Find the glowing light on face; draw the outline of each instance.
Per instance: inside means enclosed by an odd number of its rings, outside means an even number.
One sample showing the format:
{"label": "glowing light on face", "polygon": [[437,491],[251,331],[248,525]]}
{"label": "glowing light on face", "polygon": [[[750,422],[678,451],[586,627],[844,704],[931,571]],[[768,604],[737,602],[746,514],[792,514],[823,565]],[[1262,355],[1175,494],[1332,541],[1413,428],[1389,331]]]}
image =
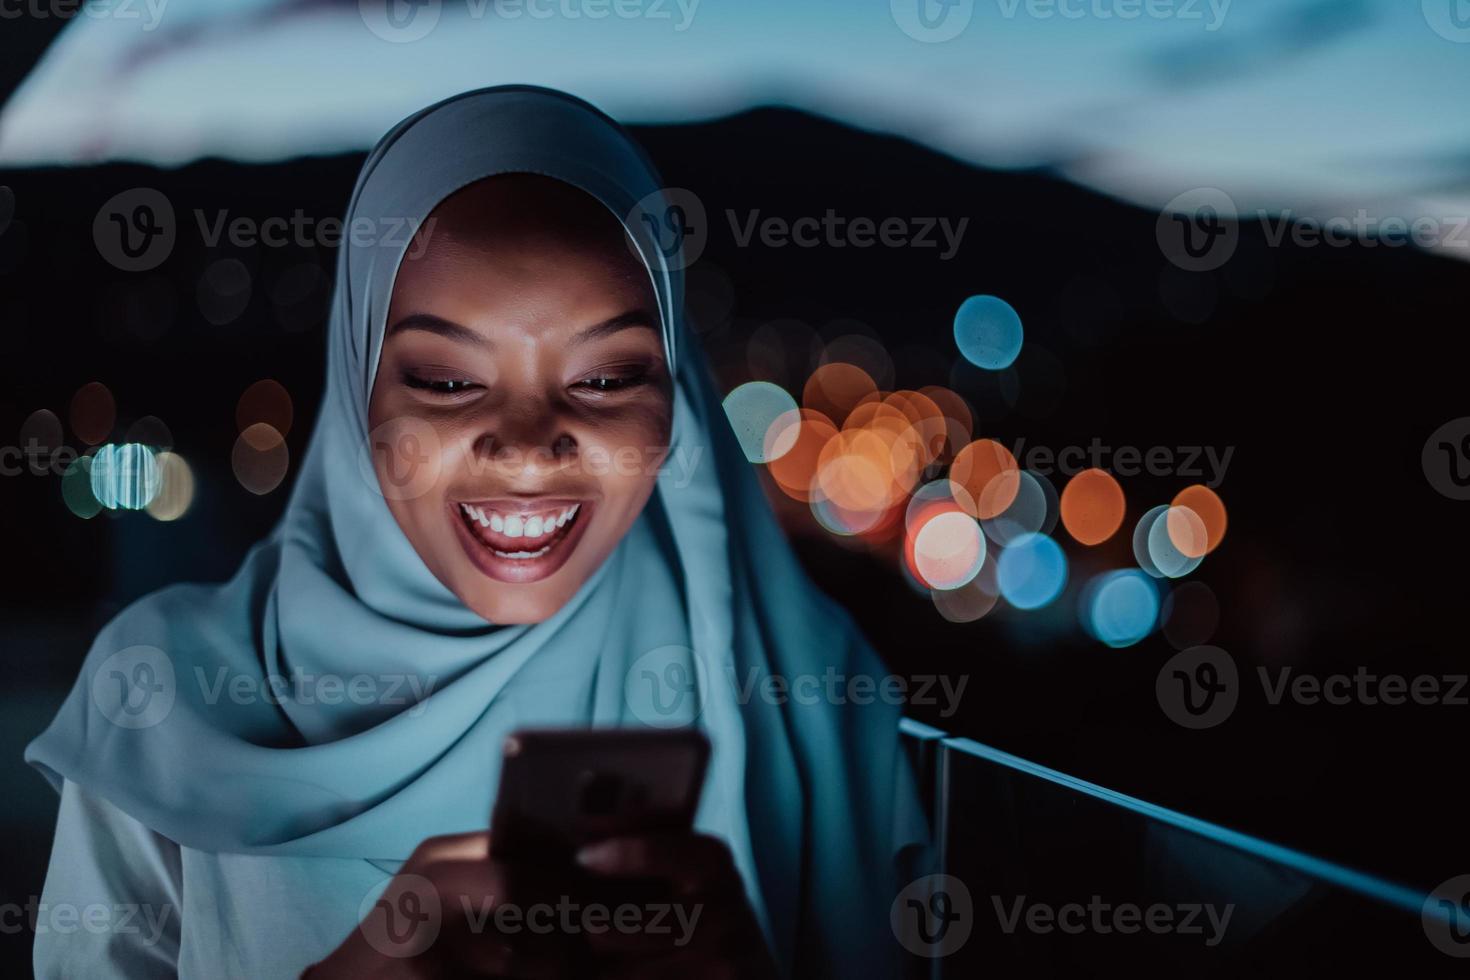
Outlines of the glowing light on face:
{"label": "glowing light on face", "polygon": [[1206,486],[1197,484],[1183,489],[1171,503],[1177,508],[1186,508],[1198,517],[1204,528],[1204,540],[1194,539],[1191,534],[1195,529],[1186,519],[1178,518],[1171,526],[1170,533],[1175,545],[1189,557],[1200,557],[1215,550],[1223,540],[1228,522],[1225,506],[1217,494]]}
{"label": "glowing light on face", "polygon": [[[787,453],[795,442],[795,434],[789,423],[799,418],[795,399],[778,385],[763,381],[754,381],[740,385],[726,396],[723,406],[746,458],[753,463],[766,463]],[[772,438],[773,428],[777,437]]]}
{"label": "glowing light on face", "polygon": [[993,518],[1007,510],[1015,500],[1020,488],[1019,466],[1011,452],[995,440],[981,439],[968,444],[957,455],[949,471],[949,478],[954,496],[970,515],[982,520]]}
{"label": "glowing light on face", "polygon": [[109,509],[137,510],[146,506],[158,492],[160,484],[160,471],[153,450],[139,443],[103,445],[92,460],[90,477],[92,494],[101,505]]}
{"label": "glowing light on face", "polygon": [[960,306],[954,321],[954,334],[957,347],[966,359],[980,368],[996,371],[1009,367],[1019,355],[1023,341],[1023,329],[1019,315],[1009,304],[995,296],[979,295],[969,297]]}
{"label": "glowing light on face", "polygon": [[1063,591],[1067,577],[1067,561],[1060,547],[1050,537],[1034,533],[1023,535],[1012,542],[1001,554],[998,560],[997,580],[1002,596],[1010,603],[1020,609],[1037,609],[1049,604]]}
{"label": "glowing light on face", "polygon": [[1092,580],[1083,591],[1080,602],[1080,617],[1089,634],[1110,647],[1119,648],[1133,645],[1145,638],[1154,628],[1159,616],[1159,595],[1154,580],[1140,570],[1126,569],[1108,572]]}
{"label": "glowing light on face", "polygon": [[914,536],[913,548],[915,570],[932,589],[951,590],[967,585],[978,574],[986,556],[986,542],[977,522],[968,515],[956,510],[936,515],[925,522]]}
{"label": "glowing light on face", "polygon": [[1084,545],[1096,545],[1108,540],[1121,526],[1126,512],[1126,502],[1123,490],[1116,479],[1102,469],[1089,469],[1076,474],[1067,484],[1060,497],[1060,514],[1062,523],[1075,540]]}

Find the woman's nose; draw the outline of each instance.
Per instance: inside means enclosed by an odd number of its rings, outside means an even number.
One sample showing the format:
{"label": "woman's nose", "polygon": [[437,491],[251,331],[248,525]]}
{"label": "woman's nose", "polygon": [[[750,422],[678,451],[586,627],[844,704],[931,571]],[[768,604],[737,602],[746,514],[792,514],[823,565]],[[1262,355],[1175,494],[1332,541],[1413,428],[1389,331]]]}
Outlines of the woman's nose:
{"label": "woman's nose", "polygon": [[490,462],[508,475],[533,475],[562,469],[570,459],[575,458],[578,446],[577,440],[562,424],[551,407],[537,403],[509,407],[486,420],[485,429],[475,442],[476,457]]}

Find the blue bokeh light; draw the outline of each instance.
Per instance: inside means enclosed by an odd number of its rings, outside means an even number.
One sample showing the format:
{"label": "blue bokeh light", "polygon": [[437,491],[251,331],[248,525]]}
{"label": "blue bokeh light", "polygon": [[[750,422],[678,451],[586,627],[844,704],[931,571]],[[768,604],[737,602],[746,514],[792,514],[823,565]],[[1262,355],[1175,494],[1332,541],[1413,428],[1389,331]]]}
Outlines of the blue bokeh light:
{"label": "blue bokeh light", "polygon": [[137,443],[106,444],[97,451],[92,463],[90,476],[92,492],[98,502],[108,509],[135,510],[145,508],[158,492],[161,484],[161,475],[155,454],[149,447]]}
{"label": "blue bokeh light", "polygon": [[969,297],[960,306],[954,319],[954,334],[956,343],[963,356],[972,363],[987,370],[1000,371],[1010,366],[1018,358],[1023,342],[1023,328],[1019,315],[1009,304],[995,296],[979,295]]}
{"label": "blue bokeh light", "polygon": [[1002,596],[1012,605],[1021,609],[1037,609],[1053,601],[1063,590],[1067,577],[1067,561],[1060,547],[1053,539],[1042,534],[1030,533],[1016,538],[1001,554],[998,560],[997,579]]}
{"label": "blue bokeh light", "polygon": [[1158,589],[1151,577],[1136,569],[1124,569],[1104,573],[1088,584],[1081,597],[1080,613],[1083,624],[1089,633],[1104,644],[1116,648],[1130,646],[1144,639],[1157,625],[1160,606]]}

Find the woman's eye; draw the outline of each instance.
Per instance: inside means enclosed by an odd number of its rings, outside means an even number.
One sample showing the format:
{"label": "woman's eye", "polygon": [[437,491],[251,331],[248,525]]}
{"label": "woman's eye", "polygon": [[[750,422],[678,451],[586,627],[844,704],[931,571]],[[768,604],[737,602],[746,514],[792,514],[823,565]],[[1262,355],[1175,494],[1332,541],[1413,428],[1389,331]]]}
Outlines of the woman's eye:
{"label": "woman's eye", "polygon": [[467,379],[457,378],[426,378],[406,372],[403,377],[404,383],[409,387],[438,394],[451,395],[458,394],[479,387],[477,383]]}
{"label": "woman's eye", "polygon": [[596,392],[610,392],[626,389],[644,383],[647,378],[646,372],[637,374],[620,376],[612,375],[602,375],[586,378],[578,382],[578,386]]}

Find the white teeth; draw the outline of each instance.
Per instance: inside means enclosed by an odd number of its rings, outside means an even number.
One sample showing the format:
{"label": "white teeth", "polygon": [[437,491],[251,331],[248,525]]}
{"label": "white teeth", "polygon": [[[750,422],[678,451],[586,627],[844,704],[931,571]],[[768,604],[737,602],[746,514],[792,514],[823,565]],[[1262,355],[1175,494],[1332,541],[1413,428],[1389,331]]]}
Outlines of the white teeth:
{"label": "white teeth", "polygon": [[524,560],[539,557],[547,553],[550,549],[550,544],[532,552],[523,551],[511,552],[504,552],[494,549],[492,549],[497,556],[518,560]]}
{"label": "white teeth", "polygon": [[[580,508],[580,503],[565,508],[559,513],[529,515],[519,514],[503,515],[462,502],[461,507],[468,519],[508,537],[540,538],[551,534],[572,520]],[[516,552],[508,556],[515,557],[523,555],[533,558],[534,554]]]}

